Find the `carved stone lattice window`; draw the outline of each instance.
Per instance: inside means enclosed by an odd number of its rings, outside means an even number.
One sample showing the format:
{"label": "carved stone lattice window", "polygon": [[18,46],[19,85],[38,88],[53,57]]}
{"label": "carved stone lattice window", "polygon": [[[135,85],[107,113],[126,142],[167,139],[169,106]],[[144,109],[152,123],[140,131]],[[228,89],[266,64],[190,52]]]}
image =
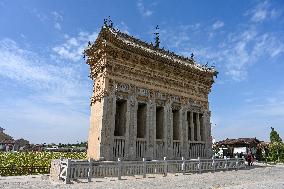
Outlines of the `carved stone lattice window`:
{"label": "carved stone lattice window", "polygon": [[138,95],[140,96],[144,96],[145,97],[149,96],[149,91],[147,89],[139,88],[138,91]]}
{"label": "carved stone lattice window", "polygon": [[129,90],[129,85],[128,84],[120,83],[122,84],[117,84],[116,91],[124,92],[128,92]]}

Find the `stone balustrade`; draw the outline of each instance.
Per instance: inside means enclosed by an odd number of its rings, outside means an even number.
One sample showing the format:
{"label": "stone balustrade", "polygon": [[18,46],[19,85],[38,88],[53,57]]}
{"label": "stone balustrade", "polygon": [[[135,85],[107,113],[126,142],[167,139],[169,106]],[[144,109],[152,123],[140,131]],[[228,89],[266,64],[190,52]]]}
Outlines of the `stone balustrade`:
{"label": "stone balustrade", "polygon": [[166,177],[168,173],[183,173],[181,174],[190,173],[201,173],[205,171],[210,171],[214,172],[220,170],[224,171],[233,169],[238,170],[245,167],[245,158],[240,158],[210,159],[202,159],[198,157],[197,159],[191,159],[187,160],[182,157],[181,160],[167,160],[165,157],[164,160],[160,160],[146,161],[145,157],[142,161],[122,161],[118,157],[118,161],[95,161],[91,159],[87,160],[81,160],[61,159],[59,164],[51,164],[51,170],[56,170],[51,173],[51,179],[54,181],[58,180],[62,180],[66,183],[71,183],[71,180],[86,179],[90,182],[92,178],[116,177],[120,180],[122,176],[126,176],[143,175],[143,178],[145,178],[147,174],[164,174]]}

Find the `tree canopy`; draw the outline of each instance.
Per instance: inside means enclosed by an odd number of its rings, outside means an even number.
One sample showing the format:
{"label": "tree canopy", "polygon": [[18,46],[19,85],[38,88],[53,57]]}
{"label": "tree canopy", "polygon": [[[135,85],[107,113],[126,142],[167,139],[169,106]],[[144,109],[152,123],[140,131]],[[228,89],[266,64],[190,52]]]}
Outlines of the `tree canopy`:
{"label": "tree canopy", "polygon": [[272,127],[271,126],[270,139],[271,143],[278,142],[282,142],[282,140],[278,133],[276,132],[278,131],[274,131],[276,130]]}

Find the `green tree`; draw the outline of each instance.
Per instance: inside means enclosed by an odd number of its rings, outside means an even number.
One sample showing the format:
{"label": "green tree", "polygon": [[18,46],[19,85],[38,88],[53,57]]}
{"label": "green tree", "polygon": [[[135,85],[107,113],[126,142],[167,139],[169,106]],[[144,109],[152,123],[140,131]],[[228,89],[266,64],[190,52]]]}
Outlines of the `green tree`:
{"label": "green tree", "polygon": [[277,132],[273,127],[271,127],[270,140],[271,142],[269,146],[269,154],[270,160],[275,161],[284,161],[284,145],[281,138]]}
{"label": "green tree", "polygon": [[271,143],[276,142],[282,142],[282,140],[278,133],[276,132],[278,131],[274,131],[276,130],[272,127],[271,126],[270,139]]}

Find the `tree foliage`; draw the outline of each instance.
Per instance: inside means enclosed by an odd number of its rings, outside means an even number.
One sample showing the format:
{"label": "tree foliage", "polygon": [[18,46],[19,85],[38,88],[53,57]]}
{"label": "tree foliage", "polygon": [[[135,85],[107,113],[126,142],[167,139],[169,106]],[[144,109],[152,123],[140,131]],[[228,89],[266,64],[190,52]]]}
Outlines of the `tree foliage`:
{"label": "tree foliage", "polygon": [[270,140],[271,142],[269,146],[269,156],[270,160],[275,161],[284,161],[284,145],[281,138],[277,132],[273,127],[271,127]]}
{"label": "tree foliage", "polygon": [[282,142],[282,140],[278,133],[277,134],[277,130],[276,132],[275,130],[272,126],[271,128],[270,139],[271,143],[278,142]]}

